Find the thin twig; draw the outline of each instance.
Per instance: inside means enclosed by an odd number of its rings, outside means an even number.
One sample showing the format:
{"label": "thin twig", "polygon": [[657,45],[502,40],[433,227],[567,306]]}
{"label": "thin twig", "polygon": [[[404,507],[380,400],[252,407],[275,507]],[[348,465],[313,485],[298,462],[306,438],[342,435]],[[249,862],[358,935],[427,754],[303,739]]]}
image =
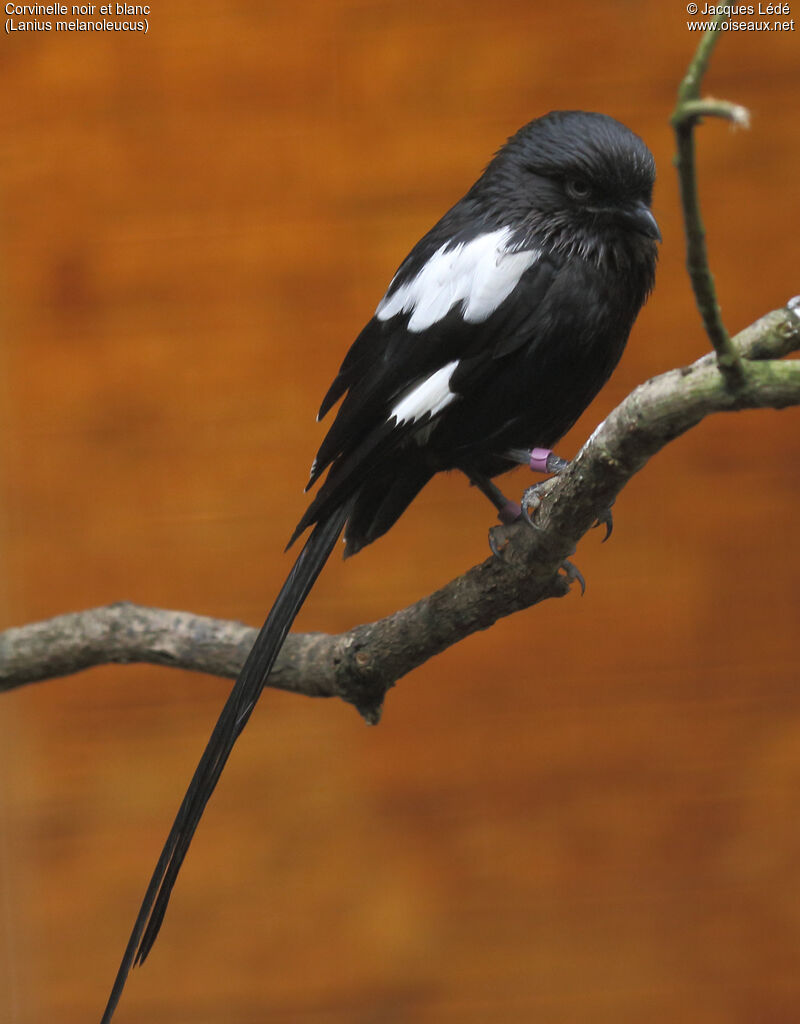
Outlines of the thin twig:
{"label": "thin twig", "polygon": [[749,122],[749,114],[745,108],[727,101],[700,98],[700,88],[714,46],[720,33],[716,28],[728,17],[726,12],[714,17],[714,26],[706,30],[678,90],[678,102],[671,120],[676,135],[677,151],[675,162],[678,173],[687,247],[687,268],[699,310],[707,333],[715,350],[720,368],[730,386],[739,387],[743,384],[744,374],[742,361],[724,325],[709,265],[697,186],[694,134],[696,123],[703,116],[719,117],[745,127]]}
{"label": "thin twig", "polygon": [[673,124],[675,118],[695,121],[703,117],[715,117],[719,119],[726,120],[736,127],[750,128],[750,112],[746,107],[732,102],[711,97],[706,97],[699,99],[689,99],[683,102],[673,116]]}

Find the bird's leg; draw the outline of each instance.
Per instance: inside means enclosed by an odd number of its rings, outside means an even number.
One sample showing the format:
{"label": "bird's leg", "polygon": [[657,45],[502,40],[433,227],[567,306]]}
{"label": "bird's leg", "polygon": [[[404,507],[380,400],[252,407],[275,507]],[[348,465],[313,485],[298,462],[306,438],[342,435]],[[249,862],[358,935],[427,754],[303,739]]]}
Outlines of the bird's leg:
{"label": "bird's leg", "polygon": [[527,465],[532,471],[544,474],[559,475],[569,466],[569,461],[555,454],[551,449],[536,447],[532,449],[511,449],[506,452],[506,457],[513,461],[522,465]]}
{"label": "bird's leg", "polygon": [[[520,504],[507,498],[489,478],[470,469],[462,469],[473,484],[490,500],[497,510],[499,520],[505,525],[511,524],[525,514]],[[535,448],[531,450],[513,449],[506,453],[507,457],[513,461],[530,467],[533,471],[552,474],[559,474],[569,465],[568,461],[561,458],[548,449]]]}
{"label": "bird's leg", "polygon": [[514,522],[522,515],[521,505],[506,498],[497,486],[487,477],[476,472],[464,470],[473,485],[477,487],[490,500],[497,510],[499,520],[504,524],[509,524]]}
{"label": "bird's leg", "polygon": [[[506,454],[515,461],[529,466],[533,471],[545,473],[556,476],[564,472],[570,464],[569,460],[564,460],[549,449],[535,448],[529,451],[521,449],[512,449]],[[542,481],[531,486],[524,492],[521,503],[521,511],[523,516],[530,525],[535,527],[533,515],[541,503],[541,492],[547,481]],[[613,519],[610,505],[598,517],[594,526],[605,525],[606,531],[603,542],[609,538],[613,529]]]}
{"label": "bird's leg", "polygon": [[[536,447],[530,450],[524,449],[512,449],[507,452],[507,456],[514,461],[522,465],[526,465],[534,472],[552,475],[558,475],[565,471],[569,465],[569,461],[555,454],[551,449]],[[536,527],[533,521],[533,514],[541,503],[540,493],[547,481],[540,481],[525,490],[521,504],[521,513],[530,526]]]}

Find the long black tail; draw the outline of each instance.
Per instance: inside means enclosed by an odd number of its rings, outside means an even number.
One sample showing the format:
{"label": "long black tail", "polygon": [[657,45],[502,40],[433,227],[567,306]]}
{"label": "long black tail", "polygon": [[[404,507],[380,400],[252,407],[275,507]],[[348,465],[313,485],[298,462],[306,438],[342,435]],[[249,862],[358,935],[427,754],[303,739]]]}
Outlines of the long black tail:
{"label": "long black tail", "polygon": [[150,881],[115,980],[101,1023],[109,1024],[120,998],[131,967],[144,962],[158,934],[176,878],[197,826],[226,762],[256,703],[278,653],[294,620],[328,558],[343,528],[353,504],[348,503],[316,525],[308,538],[261,629],[218,719],[182,802]]}

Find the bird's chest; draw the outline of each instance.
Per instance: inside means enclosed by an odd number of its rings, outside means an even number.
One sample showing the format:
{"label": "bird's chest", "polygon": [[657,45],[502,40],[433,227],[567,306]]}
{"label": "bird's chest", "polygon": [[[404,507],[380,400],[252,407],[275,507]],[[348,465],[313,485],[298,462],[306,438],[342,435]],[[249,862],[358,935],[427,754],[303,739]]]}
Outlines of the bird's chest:
{"label": "bird's chest", "polygon": [[634,286],[619,273],[585,266],[565,266],[539,309],[532,315],[529,323],[528,338],[516,367],[509,367],[512,377],[516,372],[519,381],[518,400],[546,405],[549,409],[556,403],[563,403],[565,411],[588,403],[608,378],[621,357],[634,319],[643,299],[640,288]]}
{"label": "bird's chest", "polygon": [[[620,359],[641,300],[616,274],[599,272],[594,268],[577,267],[560,272],[546,296],[524,319],[520,343],[515,350],[495,360],[481,387],[455,412],[463,438],[470,436],[474,445],[494,453],[513,447],[552,446],[570,428],[606,382]],[[446,431],[452,439],[452,422]]]}

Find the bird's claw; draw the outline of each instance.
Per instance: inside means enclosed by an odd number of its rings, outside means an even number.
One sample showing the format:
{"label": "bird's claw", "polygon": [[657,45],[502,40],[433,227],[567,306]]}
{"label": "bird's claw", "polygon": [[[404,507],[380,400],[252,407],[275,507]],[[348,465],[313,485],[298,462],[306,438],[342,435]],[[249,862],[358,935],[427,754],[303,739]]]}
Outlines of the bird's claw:
{"label": "bird's claw", "polygon": [[603,544],[608,540],[612,533],[613,529],[613,519],[611,507],[608,507],[598,516],[596,521],[593,525],[594,529],[604,524],[606,532],[602,540]]}
{"label": "bird's claw", "polygon": [[488,536],[488,542],[492,555],[497,558],[502,558],[502,550],[506,546],[507,541],[503,543],[502,548],[498,543],[495,536],[495,530],[490,528]]}
{"label": "bird's claw", "polygon": [[547,481],[542,481],[526,489],[522,497],[520,505],[522,516],[529,526],[537,530],[541,528],[533,521],[533,516],[540,506],[542,502],[541,491]]}
{"label": "bird's claw", "polygon": [[581,572],[574,564],[567,560],[565,560],[561,563],[560,567],[564,572],[566,578],[570,584],[576,581],[579,583],[581,590],[581,596],[585,595],[586,587],[586,582]]}

